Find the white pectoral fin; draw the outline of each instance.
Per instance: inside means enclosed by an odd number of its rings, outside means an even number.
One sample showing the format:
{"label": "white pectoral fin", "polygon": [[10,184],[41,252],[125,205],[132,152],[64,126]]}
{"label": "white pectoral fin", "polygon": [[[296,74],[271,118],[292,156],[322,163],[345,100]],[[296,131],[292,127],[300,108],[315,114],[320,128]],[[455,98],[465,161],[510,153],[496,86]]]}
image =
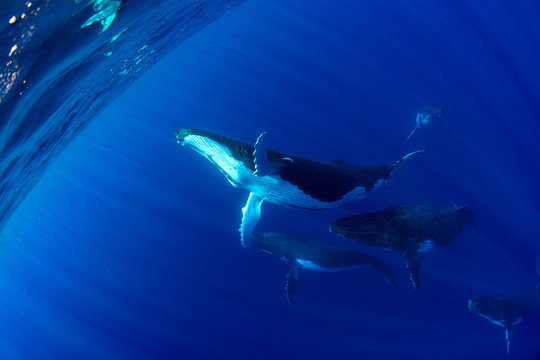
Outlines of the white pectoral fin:
{"label": "white pectoral fin", "polygon": [[506,346],[506,353],[509,354],[510,348],[510,336],[511,334],[509,329],[505,329]]}
{"label": "white pectoral fin", "polygon": [[251,192],[246,203],[242,210],[243,216],[241,225],[239,229],[240,232],[242,245],[245,247],[249,247],[251,240],[251,235],[254,229],[260,218],[261,210],[261,206],[264,200]]}

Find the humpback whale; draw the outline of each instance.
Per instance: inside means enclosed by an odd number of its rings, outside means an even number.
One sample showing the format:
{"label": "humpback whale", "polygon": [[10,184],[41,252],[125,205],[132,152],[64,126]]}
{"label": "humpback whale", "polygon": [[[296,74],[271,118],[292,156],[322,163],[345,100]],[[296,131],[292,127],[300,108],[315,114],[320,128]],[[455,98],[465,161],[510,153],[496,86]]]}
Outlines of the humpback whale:
{"label": "humpback whale", "polygon": [[463,230],[468,223],[474,225],[474,212],[466,206],[439,206],[426,205],[422,206],[395,206],[376,212],[350,216],[340,219],[330,225],[330,231],[345,238],[364,244],[396,251],[403,253],[406,260],[412,286],[416,289],[420,288],[420,275],[421,261],[419,253],[432,251],[438,248],[446,246],[455,240]]}
{"label": "humpback whale", "polygon": [[408,136],[406,140],[408,141],[410,139],[417,129],[426,127],[430,126],[433,119],[439,119],[443,116],[444,112],[442,108],[435,106],[426,106],[417,114],[416,119],[416,125]]}
{"label": "humpback whale", "polygon": [[356,250],[352,250],[332,245],[316,240],[300,237],[293,235],[270,232],[253,233],[251,240],[253,244],[262,250],[278,257],[290,264],[290,268],[287,278],[286,292],[289,303],[294,303],[294,297],[298,279],[298,270],[303,269],[319,271],[334,271],[347,270],[362,265],[368,265],[373,267],[382,273],[387,282],[395,287],[395,283],[392,274],[382,261],[372,256],[368,255]]}
{"label": "humpback whale", "polygon": [[[498,326],[505,328],[506,348],[506,353],[510,352],[510,336],[513,330],[514,326],[520,323],[524,317],[532,313],[540,296],[540,283],[535,289],[517,294],[507,295],[487,295],[481,296],[468,300],[468,309],[487,319]],[[537,262],[537,272],[540,276],[540,258]]]}
{"label": "humpback whale", "polygon": [[424,150],[414,151],[392,164],[370,167],[361,167],[347,164],[340,160],[323,163],[266,149],[265,132],[257,140],[255,146],[236,141],[198,129],[187,128],[176,131],[177,142],[190,147],[205,157],[217,167],[232,185],[246,190],[250,193],[246,205],[242,210],[243,216],[240,231],[242,244],[247,247],[252,232],[260,217],[262,203],[266,201],[281,206],[304,209],[325,209],[342,206],[347,203],[360,200],[370,192],[380,187],[391,175],[396,167],[406,159]]}

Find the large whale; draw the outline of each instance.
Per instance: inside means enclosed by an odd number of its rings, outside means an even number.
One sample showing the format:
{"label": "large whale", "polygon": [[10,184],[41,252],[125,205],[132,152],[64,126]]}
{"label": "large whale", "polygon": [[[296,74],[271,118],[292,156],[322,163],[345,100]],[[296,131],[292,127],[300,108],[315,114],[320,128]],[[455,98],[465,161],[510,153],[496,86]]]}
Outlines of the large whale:
{"label": "large whale", "polygon": [[440,206],[425,205],[421,206],[397,206],[388,208],[381,211],[345,217],[331,224],[330,231],[345,238],[364,244],[396,251],[403,253],[406,260],[411,282],[415,289],[420,288],[420,277],[421,261],[419,253],[432,251],[438,248],[446,246],[455,240],[463,230],[467,224],[474,224],[474,212],[466,206]]}
{"label": "large whale", "polygon": [[[540,284],[538,284],[536,289],[516,294],[508,295],[486,295],[473,298],[468,301],[468,309],[487,319],[493,323],[505,329],[506,345],[506,352],[509,353],[510,347],[510,336],[515,325],[520,324],[524,317],[532,313],[540,297]],[[537,272],[540,276],[540,258],[537,261]]]}
{"label": "large whale", "polygon": [[265,201],[281,206],[305,209],[327,209],[341,206],[347,203],[360,200],[370,192],[380,187],[391,175],[394,170],[402,161],[423,150],[412,152],[393,164],[371,167],[362,167],[346,164],[341,160],[322,163],[274,151],[266,148],[265,133],[261,134],[253,146],[197,129],[186,128],[177,131],[176,136],[178,143],[189,146],[212,162],[225,176],[232,185],[247,190],[250,194],[244,208],[242,222],[240,229],[242,245],[247,246],[252,232],[260,217],[261,204]]}
{"label": "large whale", "polygon": [[253,233],[251,240],[253,244],[262,250],[278,257],[290,264],[290,268],[287,278],[286,292],[288,301],[294,304],[294,297],[298,279],[298,270],[302,269],[320,271],[335,271],[352,269],[358,266],[371,266],[381,272],[387,282],[394,286],[395,284],[392,274],[382,261],[372,256],[368,255],[356,250],[352,250],[332,245],[319,241],[288,234],[284,234],[272,232],[266,232],[262,233]]}

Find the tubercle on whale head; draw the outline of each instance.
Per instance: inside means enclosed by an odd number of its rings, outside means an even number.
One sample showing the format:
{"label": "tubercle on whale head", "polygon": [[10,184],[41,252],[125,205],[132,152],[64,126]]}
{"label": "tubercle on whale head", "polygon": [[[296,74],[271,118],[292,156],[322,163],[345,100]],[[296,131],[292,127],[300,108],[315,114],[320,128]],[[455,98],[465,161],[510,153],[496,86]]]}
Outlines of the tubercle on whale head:
{"label": "tubercle on whale head", "polygon": [[199,136],[202,137],[212,139],[215,141],[219,142],[222,138],[212,133],[202,130],[194,128],[181,128],[183,129],[176,130],[175,135],[176,133],[177,142],[181,144],[183,144],[185,138],[191,135]]}
{"label": "tubercle on whale head", "polygon": [[177,143],[182,144],[182,146],[185,138],[185,137],[193,133],[192,129],[184,128],[182,129],[176,130],[175,134],[176,134]]}

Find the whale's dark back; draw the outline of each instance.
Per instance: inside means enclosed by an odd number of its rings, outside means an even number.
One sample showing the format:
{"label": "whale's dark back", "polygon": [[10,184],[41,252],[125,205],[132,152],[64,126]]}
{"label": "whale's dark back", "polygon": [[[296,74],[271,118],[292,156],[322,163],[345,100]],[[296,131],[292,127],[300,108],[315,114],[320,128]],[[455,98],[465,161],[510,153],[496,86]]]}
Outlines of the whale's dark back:
{"label": "whale's dark back", "polygon": [[430,239],[440,246],[444,246],[456,239],[466,225],[474,223],[474,212],[468,207],[422,205],[424,206],[399,206],[388,208],[382,211],[345,217],[331,224],[330,231],[346,238],[369,245],[388,248],[392,248],[396,250],[405,250],[426,239]]}
{"label": "whale's dark back", "polygon": [[[287,181],[296,186],[305,193],[317,200],[330,203],[341,200],[344,196],[357,187],[364,187],[366,193],[372,190],[377,180],[388,178],[395,165],[386,165],[370,167],[361,167],[348,164],[341,161],[333,161],[324,163],[286,154],[269,149],[267,155],[269,161],[283,180]],[[242,162],[244,166],[252,171],[255,171],[254,146],[226,138],[206,131],[188,128],[176,131],[177,140],[181,143],[187,135],[196,135],[206,137],[223,145],[228,148],[234,158]]]}

